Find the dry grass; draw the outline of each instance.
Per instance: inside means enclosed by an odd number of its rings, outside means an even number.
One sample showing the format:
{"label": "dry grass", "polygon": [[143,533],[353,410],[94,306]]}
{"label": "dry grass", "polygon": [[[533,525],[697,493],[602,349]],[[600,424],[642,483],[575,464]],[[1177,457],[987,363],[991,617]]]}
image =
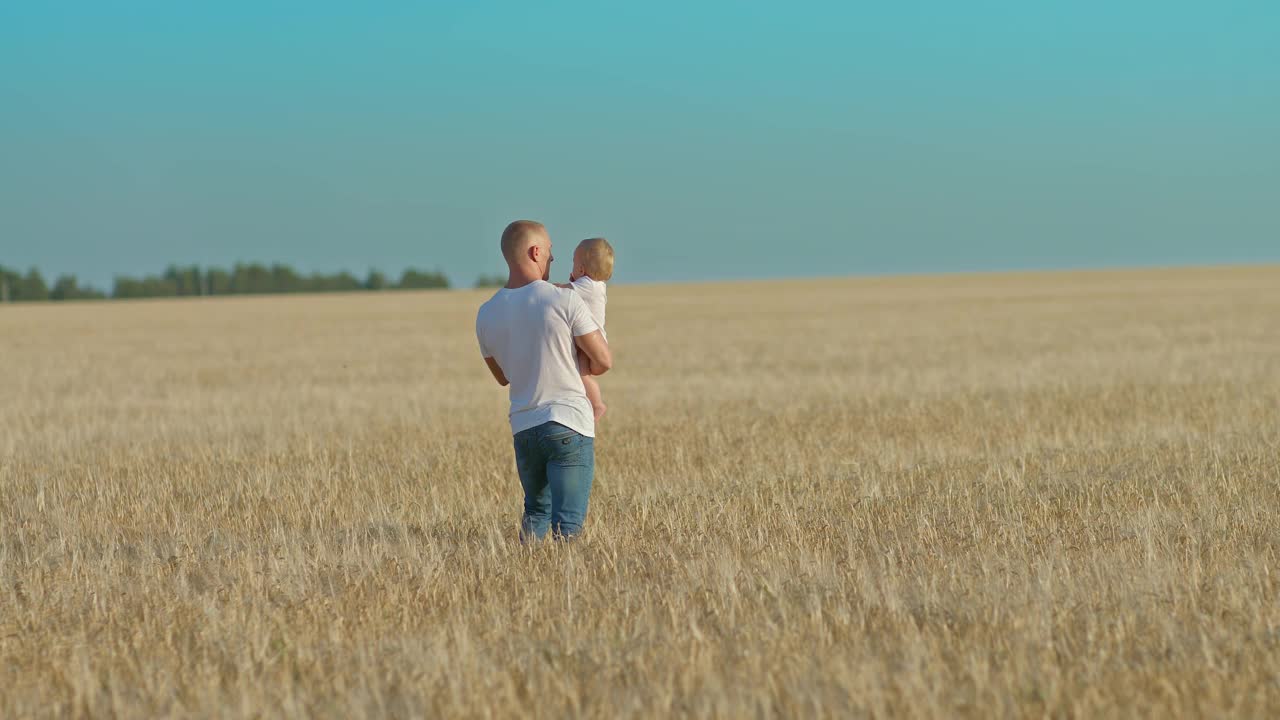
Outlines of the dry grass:
{"label": "dry grass", "polygon": [[514,541],[520,498],[505,421],[505,393],[488,379],[471,334],[479,293],[465,292],[0,307],[0,715],[401,716],[1081,716],[1276,716],[1280,700],[1280,267],[614,288],[609,316],[619,368],[602,382],[612,411],[598,439],[598,476],[585,540],[525,550]]}

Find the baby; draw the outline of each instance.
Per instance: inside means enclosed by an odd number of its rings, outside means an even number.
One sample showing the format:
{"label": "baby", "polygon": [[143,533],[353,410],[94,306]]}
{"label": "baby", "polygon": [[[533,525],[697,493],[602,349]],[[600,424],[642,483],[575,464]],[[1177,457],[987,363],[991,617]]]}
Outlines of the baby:
{"label": "baby", "polygon": [[[574,289],[582,299],[607,340],[605,332],[607,294],[606,283],[612,276],[614,260],[614,250],[605,238],[593,238],[581,241],[574,252],[570,284],[560,286]],[[585,355],[578,350],[578,363],[586,394],[592,405],[595,419],[599,420],[607,411],[598,382],[588,371],[589,364]]]}

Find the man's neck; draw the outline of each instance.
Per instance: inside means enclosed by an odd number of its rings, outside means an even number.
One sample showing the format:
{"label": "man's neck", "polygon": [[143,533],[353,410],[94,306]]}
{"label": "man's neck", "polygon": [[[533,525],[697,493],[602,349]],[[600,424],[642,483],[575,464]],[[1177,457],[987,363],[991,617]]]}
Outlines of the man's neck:
{"label": "man's neck", "polygon": [[543,279],[541,273],[535,268],[514,268],[510,270],[508,282],[505,287],[507,289],[517,289],[526,286]]}

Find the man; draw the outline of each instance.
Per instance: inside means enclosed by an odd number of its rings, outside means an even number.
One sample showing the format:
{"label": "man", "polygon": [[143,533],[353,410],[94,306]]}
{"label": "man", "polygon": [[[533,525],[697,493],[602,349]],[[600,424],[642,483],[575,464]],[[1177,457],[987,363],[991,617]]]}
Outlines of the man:
{"label": "man", "polygon": [[521,530],[522,542],[541,539],[550,531],[555,538],[568,539],[582,531],[594,472],[594,415],[576,364],[575,344],[587,356],[591,375],[602,375],[613,366],[609,346],[586,306],[573,290],[559,288],[548,282],[552,260],[550,237],[541,223],[523,220],[510,223],[502,234],[501,249],[509,268],[509,282],[478,310],[476,330],[482,355],[498,384],[509,387],[511,424],[518,472],[525,496]]}

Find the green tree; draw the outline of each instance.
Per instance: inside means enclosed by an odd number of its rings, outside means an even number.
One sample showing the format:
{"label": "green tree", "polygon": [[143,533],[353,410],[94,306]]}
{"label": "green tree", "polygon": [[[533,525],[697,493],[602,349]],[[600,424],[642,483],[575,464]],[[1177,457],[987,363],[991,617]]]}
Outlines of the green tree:
{"label": "green tree", "polygon": [[317,274],[313,276],[313,283],[317,292],[344,292],[362,289],[361,283],[349,272],[344,271],[330,275]]}
{"label": "green tree", "polygon": [[197,266],[190,266],[182,269],[171,264],[166,270],[162,278],[167,283],[172,283],[175,289],[175,294],[179,296],[197,296],[203,294],[202,276]]}
{"label": "green tree", "polygon": [[230,285],[230,292],[238,294],[258,294],[270,292],[272,287],[272,272],[260,264],[247,264],[237,263],[232,271]]}
{"label": "green tree", "polygon": [[49,299],[49,289],[41,275],[36,268],[32,267],[23,279],[21,290],[24,300],[33,301],[41,301]]}
{"label": "green tree", "polygon": [[0,265],[0,302],[44,301],[49,299],[49,289],[39,271],[33,267],[24,275]]}
{"label": "green tree", "polygon": [[111,296],[115,299],[126,299],[144,297],[142,285],[140,281],[130,277],[124,276],[115,276]]}
{"label": "green tree", "polygon": [[274,264],[271,269],[271,287],[270,292],[283,293],[289,293],[300,292],[304,284],[303,278],[289,266],[278,264]]}
{"label": "green tree", "polygon": [[404,271],[397,286],[400,289],[426,289],[449,288],[448,278],[440,271],[425,272],[410,268]]}
{"label": "green tree", "polygon": [[127,299],[132,298],[171,297],[179,295],[179,279],[167,272],[162,276],[149,275],[139,279],[122,276],[116,276],[112,293],[113,298]]}
{"label": "green tree", "polygon": [[[451,284],[441,271],[423,271],[411,268],[405,270],[397,283],[392,283],[382,271],[371,268],[363,280],[346,271],[301,275],[288,265],[275,263],[268,267],[258,263],[237,263],[230,271],[217,267],[179,266],[171,263],[160,275],[115,276],[109,297],[122,299],[157,297],[308,292],[346,292],[366,290],[448,288]],[[0,265],[0,301],[62,300],[104,298],[108,295],[89,286],[81,286],[73,275],[60,275],[51,289],[35,267],[23,275]],[[505,280],[496,276],[483,276],[476,284],[502,284]]]}
{"label": "green tree", "polygon": [[173,297],[178,295],[178,285],[176,280],[170,279],[160,276],[147,276],[144,280],[144,284],[146,297]]}
{"label": "green tree", "polygon": [[475,281],[474,288],[503,287],[507,282],[507,277],[496,274],[482,274]]}
{"label": "green tree", "polygon": [[231,281],[231,275],[225,269],[219,268],[211,268],[206,271],[204,281],[207,295],[224,295],[230,293]]}
{"label": "green tree", "polygon": [[52,300],[69,300],[74,299],[79,292],[78,284],[76,278],[71,275],[61,275],[56,279],[50,294]]}
{"label": "green tree", "polygon": [[372,291],[378,291],[386,289],[389,285],[386,276],[381,272],[370,268],[364,284],[364,289]]}
{"label": "green tree", "polygon": [[53,287],[49,293],[49,298],[53,300],[76,300],[99,299],[105,298],[105,293],[89,286],[80,286],[74,275],[63,274],[56,279]]}

